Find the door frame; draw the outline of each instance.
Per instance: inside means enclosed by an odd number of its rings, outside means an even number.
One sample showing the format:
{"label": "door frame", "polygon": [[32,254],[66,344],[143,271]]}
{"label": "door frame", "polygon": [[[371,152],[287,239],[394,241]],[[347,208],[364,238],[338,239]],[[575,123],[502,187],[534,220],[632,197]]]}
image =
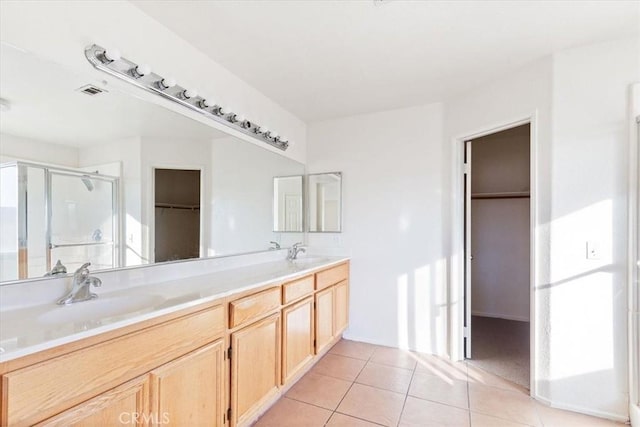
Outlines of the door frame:
{"label": "door frame", "polygon": [[147,250],[149,264],[155,264],[155,173],[156,169],[187,170],[197,170],[200,174],[200,204],[199,237],[199,258],[208,257],[207,251],[209,246],[205,241],[207,229],[205,230],[206,223],[205,218],[207,212],[205,203],[206,185],[206,171],[204,165],[181,165],[162,163],[153,163],[149,169],[149,194],[146,214],[148,227],[147,240],[146,246]]}
{"label": "door frame", "polygon": [[450,316],[451,334],[450,351],[452,360],[464,360],[464,319],[466,315],[464,301],[466,293],[465,268],[465,240],[464,233],[465,215],[464,204],[465,200],[464,183],[465,166],[464,162],[465,142],[525,124],[530,124],[530,309],[530,395],[536,397],[536,357],[538,353],[536,335],[536,326],[537,308],[535,290],[537,281],[538,263],[538,214],[539,208],[538,185],[538,110],[526,115],[479,127],[478,129],[453,138],[452,143],[454,153],[452,157],[454,174],[453,183],[453,211],[451,264],[451,279],[449,293],[450,305],[452,309]]}
{"label": "door frame", "polygon": [[640,83],[631,84],[629,91],[629,162],[628,225],[630,239],[628,243],[628,305],[629,313],[628,317],[629,395],[629,412],[632,425],[640,425],[640,352],[639,348],[640,342],[640,290],[638,286],[640,282],[640,267],[636,263],[640,256],[640,243],[637,239],[640,233],[640,102]]}

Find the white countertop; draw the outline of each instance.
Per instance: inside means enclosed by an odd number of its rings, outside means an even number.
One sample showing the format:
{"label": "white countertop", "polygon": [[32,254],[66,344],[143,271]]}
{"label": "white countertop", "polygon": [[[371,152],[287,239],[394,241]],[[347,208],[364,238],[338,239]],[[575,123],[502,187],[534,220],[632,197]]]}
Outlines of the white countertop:
{"label": "white countertop", "polygon": [[103,278],[103,286],[98,289],[98,299],[63,306],[56,305],[55,300],[48,303],[19,307],[0,305],[0,363],[40,351],[133,324],[264,285],[282,282],[318,269],[334,265],[349,259],[341,256],[316,256],[307,259],[301,258],[298,263],[282,260],[266,262],[175,279],[161,280],[130,287],[121,287],[109,292],[109,283]]}

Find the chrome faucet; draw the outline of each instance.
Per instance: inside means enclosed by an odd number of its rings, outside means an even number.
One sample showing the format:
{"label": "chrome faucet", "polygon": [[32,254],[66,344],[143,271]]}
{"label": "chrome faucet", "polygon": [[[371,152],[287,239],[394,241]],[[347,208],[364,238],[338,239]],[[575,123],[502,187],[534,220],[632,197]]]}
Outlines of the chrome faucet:
{"label": "chrome faucet", "polygon": [[281,248],[281,247],[279,243],[274,241],[270,241],[270,244],[273,246],[268,249],[272,250],[280,250]]}
{"label": "chrome faucet", "polygon": [[299,246],[302,245],[302,242],[298,242],[300,243],[296,243],[293,245],[288,249],[288,253],[287,260],[291,261],[297,259],[297,255],[301,252],[304,253],[306,252],[305,248]]}
{"label": "chrome faucet", "polygon": [[61,262],[61,260],[58,260],[54,267],[48,272],[44,275],[45,277],[50,276],[62,275],[67,273],[67,269]]}
{"label": "chrome faucet", "polygon": [[90,276],[89,267],[92,263],[85,263],[74,273],[72,285],[72,289],[63,297],[57,301],[57,304],[62,305],[66,305],[78,302],[85,301],[97,298],[97,294],[90,292],[90,285],[100,287],[102,283],[99,278]]}

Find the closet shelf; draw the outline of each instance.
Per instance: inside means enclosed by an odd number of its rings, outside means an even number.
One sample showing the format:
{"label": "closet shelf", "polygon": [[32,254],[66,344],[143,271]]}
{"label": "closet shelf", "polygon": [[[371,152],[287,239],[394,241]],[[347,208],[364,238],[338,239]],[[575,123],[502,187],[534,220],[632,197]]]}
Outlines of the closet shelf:
{"label": "closet shelf", "polygon": [[181,204],[161,203],[156,203],[155,206],[157,208],[181,209],[192,210],[199,210],[201,206],[197,205],[185,205]]}
{"label": "closet shelf", "polygon": [[530,194],[527,190],[527,192],[505,192],[483,193],[471,193],[471,199],[497,199],[520,198],[530,198]]}

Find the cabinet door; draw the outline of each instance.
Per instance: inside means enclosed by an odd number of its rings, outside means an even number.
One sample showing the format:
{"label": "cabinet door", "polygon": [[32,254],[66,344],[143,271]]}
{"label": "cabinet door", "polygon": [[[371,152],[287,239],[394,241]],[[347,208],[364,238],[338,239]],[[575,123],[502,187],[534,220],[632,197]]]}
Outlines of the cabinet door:
{"label": "cabinet door", "polygon": [[231,413],[232,426],[241,423],[266,400],[277,393],[280,382],[280,339],[281,335],[280,314],[277,313],[231,334],[231,341],[232,354],[231,359]]}
{"label": "cabinet door", "polygon": [[331,287],[320,292],[316,293],[315,300],[316,306],[315,310],[316,348],[316,354],[320,353],[323,349],[334,337],[334,296],[334,287]]}
{"label": "cabinet door", "polygon": [[90,427],[101,426],[123,425],[136,426],[147,426],[151,418],[148,406],[149,375],[145,375],[114,388],[42,422],[36,425],[49,427],[58,426]]}
{"label": "cabinet door", "polygon": [[154,422],[159,425],[168,426],[200,425],[215,426],[223,426],[224,341],[221,339],[164,365],[151,372],[151,384],[150,388],[151,406]]}
{"label": "cabinet door", "polygon": [[282,349],[282,383],[284,384],[302,367],[314,356],[313,335],[313,297],[309,297],[296,304],[284,308],[282,312],[283,332],[282,340],[283,344]]}
{"label": "cabinet door", "polygon": [[348,281],[343,281],[334,286],[334,298],[335,310],[334,314],[335,318],[335,324],[334,335],[337,336],[345,330],[348,324],[349,299],[348,298]]}

